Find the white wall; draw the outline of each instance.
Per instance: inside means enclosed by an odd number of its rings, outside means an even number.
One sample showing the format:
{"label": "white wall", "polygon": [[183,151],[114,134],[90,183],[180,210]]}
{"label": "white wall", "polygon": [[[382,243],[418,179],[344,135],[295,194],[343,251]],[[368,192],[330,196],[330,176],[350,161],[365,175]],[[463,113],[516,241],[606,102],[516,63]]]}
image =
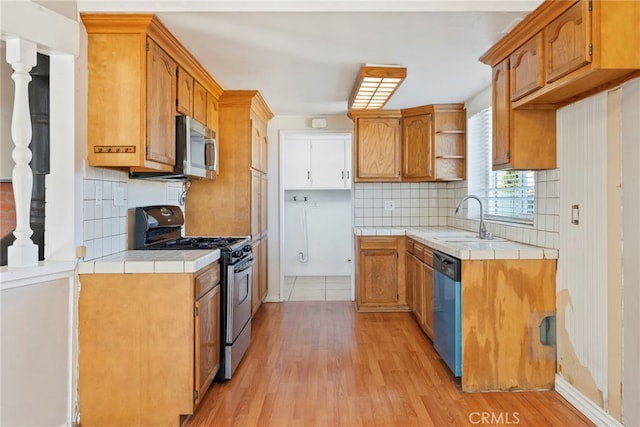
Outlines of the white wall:
{"label": "white wall", "polygon": [[[352,275],[352,249],[351,192],[347,190],[320,190],[298,191],[291,190],[285,191],[284,214],[284,276],[303,276]],[[306,213],[306,218],[308,247],[305,247],[305,232],[303,222],[303,218]],[[306,261],[302,262],[297,255],[301,251],[306,253]],[[296,197],[297,201],[292,200]]]}
{"label": "white wall", "polygon": [[640,133],[640,79],[624,84],[622,92],[622,164],[623,172],[622,179],[624,192],[622,209],[623,215],[623,309],[623,390],[623,422],[628,426],[640,425],[640,360],[638,356],[640,352],[640,264],[639,260],[640,248],[640,228],[638,224],[638,212],[640,212],[640,175],[637,168],[640,163],[640,145],[638,140]]}
{"label": "white wall", "polygon": [[67,425],[67,414],[72,402],[69,391],[70,375],[68,363],[71,356],[68,336],[71,330],[73,300],[69,293],[74,279],[59,279],[32,285],[3,290],[0,300],[0,310],[2,314],[1,331],[1,345],[2,349],[0,385],[2,392],[0,426],[56,426]]}

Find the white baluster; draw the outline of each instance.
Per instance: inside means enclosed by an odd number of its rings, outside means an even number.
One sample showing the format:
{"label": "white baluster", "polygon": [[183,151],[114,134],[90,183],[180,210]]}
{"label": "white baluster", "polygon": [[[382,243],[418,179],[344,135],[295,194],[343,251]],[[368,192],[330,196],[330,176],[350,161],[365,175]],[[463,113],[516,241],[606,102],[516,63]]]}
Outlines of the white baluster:
{"label": "white baluster", "polygon": [[30,205],[33,182],[33,174],[29,165],[32,155],[29,145],[32,135],[28,91],[28,85],[31,80],[29,73],[31,69],[37,62],[36,43],[14,38],[6,41],[6,59],[13,69],[12,79],[14,80],[15,90],[11,132],[15,147],[12,152],[12,157],[15,163],[12,173],[12,182],[16,211],[16,227],[13,233],[17,240],[8,249],[8,267],[25,267],[37,265],[38,261],[38,247],[33,242],[30,237],[34,231],[30,227]]}

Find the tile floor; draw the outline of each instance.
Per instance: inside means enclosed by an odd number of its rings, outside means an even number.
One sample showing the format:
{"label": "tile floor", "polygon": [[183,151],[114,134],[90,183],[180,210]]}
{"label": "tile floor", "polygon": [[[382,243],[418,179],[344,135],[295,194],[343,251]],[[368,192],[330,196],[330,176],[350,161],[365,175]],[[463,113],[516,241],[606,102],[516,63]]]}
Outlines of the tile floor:
{"label": "tile floor", "polygon": [[329,301],[352,300],[351,281],[351,276],[287,276],[285,279],[285,301]]}

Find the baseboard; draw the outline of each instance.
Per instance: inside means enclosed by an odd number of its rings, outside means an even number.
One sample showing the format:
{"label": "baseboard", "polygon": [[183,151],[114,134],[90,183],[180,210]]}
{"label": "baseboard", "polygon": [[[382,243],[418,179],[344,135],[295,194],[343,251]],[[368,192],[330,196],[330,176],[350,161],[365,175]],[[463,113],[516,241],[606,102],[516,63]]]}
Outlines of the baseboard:
{"label": "baseboard", "polygon": [[282,302],[278,296],[267,296],[263,301],[263,302],[268,303]]}
{"label": "baseboard", "polygon": [[625,427],[620,422],[612,417],[601,408],[594,403],[574,387],[561,376],[556,373],[555,380],[555,390],[578,410],[590,420],[598,426],[605,427]]}

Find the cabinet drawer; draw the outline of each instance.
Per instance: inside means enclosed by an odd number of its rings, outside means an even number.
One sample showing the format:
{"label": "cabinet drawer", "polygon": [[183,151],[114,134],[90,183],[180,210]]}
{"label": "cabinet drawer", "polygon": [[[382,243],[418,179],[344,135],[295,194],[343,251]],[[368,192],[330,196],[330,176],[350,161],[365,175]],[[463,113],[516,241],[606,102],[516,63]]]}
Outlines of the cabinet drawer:
{"label": "cabinet drawer", "polygon": [[427,265],[433,267],[433,249],[427,246],[424,246],[423,251],[423,262]]}
{"label": "cabinet drawer", "polygon": [[423,259],[423,252],[425,247],[423,244],[416,242],[414,246],[414,256],[420,260],[421,262],[425,261]]}
{"label": "cabinet drawer", "polygon": [[220,280],[220,271],[219,262],[215,260],[215,262],[197,272],[195,278],[195,297],[197,300],[218,284]]}
{"label": "cabinet drawer", "polygon": [[397,249],[397,239],[393,237],[365,237],[359,239],[359,245],[360,249],[393,249]]}
{"label": "cabinet drawer", "polygon": [[406,249],[408,253],[413,254],[414,254],[414,249],[415,241],[414,241],[411,239],[407,238],[406,243]]}

